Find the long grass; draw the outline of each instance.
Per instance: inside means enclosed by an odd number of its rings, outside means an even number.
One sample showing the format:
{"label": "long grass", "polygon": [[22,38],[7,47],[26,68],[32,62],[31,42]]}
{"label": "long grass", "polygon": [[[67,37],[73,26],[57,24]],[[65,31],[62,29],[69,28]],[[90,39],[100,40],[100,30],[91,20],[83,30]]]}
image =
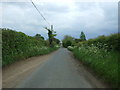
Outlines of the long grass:
{"label": "long grass", "polygon": [[118,87],[120,82],[120,80],[118,78],[118,69],[119,71],[118,66],[119,62],[118,60],[120,57],[118,52],[110,51],[109,53],[106,49],[102,48],[104,49],[99,49],[99,48],[93,45],[89,46],[83,46],[73,49],[73,52],[76,58],[77,58],[89,67],[95,72],[96,72],[98,76],[100,76],[103,80],[111,85],[113,86],[111,87]]}
{"label": "long grass", "polygon": [[47,47],[41,48],[37,47],[39,48],[35,47],[31,47],[33,48],[29,48],[26,52],[22,52],[22,51],[18,53],[13,51],[14,52],[8,55],[6,55],[4,56],[3,54],[4,60],[2,60],[2,65],[3,67],[9,64],[11,64],[18,60],[25,59],[30,57],[42,55],[47,54],[53,51],[58,49],[60,47],[53,47],[55,48]]}

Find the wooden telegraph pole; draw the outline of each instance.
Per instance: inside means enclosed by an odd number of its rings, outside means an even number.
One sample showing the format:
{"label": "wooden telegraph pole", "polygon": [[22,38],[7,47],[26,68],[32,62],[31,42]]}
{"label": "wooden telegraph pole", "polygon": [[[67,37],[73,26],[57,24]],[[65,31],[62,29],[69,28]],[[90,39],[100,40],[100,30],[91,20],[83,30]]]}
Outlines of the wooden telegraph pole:
{"label": "wooden telegraph pole", "polygon": [[53,26],[52,24],[50,29],[49,30],[46,26],[45,28],[48,32],[49,42],[50,47],[53,47],[54,46],[52,42],[53,42],[54,35],[55,36],[57,35],[52,33],[56,33],[53,31]]}
{"label": "wooden telegraph pole", "polygon": [[51,31],[53,31],[53,25],[51,25]]}

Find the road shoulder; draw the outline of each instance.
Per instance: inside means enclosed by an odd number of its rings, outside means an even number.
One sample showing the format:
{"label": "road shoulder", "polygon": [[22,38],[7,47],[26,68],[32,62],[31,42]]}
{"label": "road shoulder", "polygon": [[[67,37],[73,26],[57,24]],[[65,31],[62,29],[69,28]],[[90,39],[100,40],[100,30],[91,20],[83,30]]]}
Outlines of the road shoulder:
{"label": "road shoulder", "polygon": [[16,62],[3,68],[2,69],[2,88],[13,88],[26,78],[28,76],[38,68],[36,67],[40,67],[40,65],[44,63],[48,60],[49,60],[49,59],[56,51],[52,52],[52,53],[45,55],[33,57],[23,60],[16,61]]}
{"label": "road shoulder", "polygon": [[76,70],[80,73],[78,74],[82,74],[85,78],[85,79],[91,83],[94,87],[99,88],[109,88],[107,84],[102,81],[102,79],[101,79],[88,67],[81,62],[79,61],[81,60],[76,59],[73,54],[73,53],[69,51],[69,55],[71,56],[72,59],[73,57],[72,61],[76,68]]}

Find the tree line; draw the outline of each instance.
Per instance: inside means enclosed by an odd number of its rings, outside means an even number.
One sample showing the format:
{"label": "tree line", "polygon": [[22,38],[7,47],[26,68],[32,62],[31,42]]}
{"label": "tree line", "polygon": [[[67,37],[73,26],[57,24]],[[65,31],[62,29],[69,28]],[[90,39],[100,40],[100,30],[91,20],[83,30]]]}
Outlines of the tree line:
{"label": "tree line", "polygon": [[80,35],[80,38],[78,39],[73,37],[69,35],[65,35],[63,40],[62,41],[63,47],[67,48],[69,46],[73,46],[77,43],[84,41],[86,41],[86,36],[83,31],[82,31]]}

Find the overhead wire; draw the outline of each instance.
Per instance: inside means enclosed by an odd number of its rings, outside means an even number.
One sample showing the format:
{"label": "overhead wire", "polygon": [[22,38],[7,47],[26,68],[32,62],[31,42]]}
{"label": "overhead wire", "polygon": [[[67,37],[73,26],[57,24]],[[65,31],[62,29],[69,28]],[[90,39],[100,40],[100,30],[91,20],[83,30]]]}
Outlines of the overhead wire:
{"label": "overhead wire", "polygon": [[42,14],[36,6],[32,0],[31,1],[32,4],[41,16],[46,22],[49,26],[50,24],[47,20]]}
{"label": "overhead wire", "polygon": [[[39,21],[40,23],[38,23],[37,26],[39,24],[40,25],[41,28],[46,26],[42,24],[41,24],[40,24],[41,22],[42,23],[42,20],[39,19],[41,18],[37,18],[41,21]],[[29,8],[31,6],[27,3],[29,2],[25,2],[26,6],[26,8]],[[32,16],[26,17],[28,18],[32,18],[34,16],[30,15]],[[36,19],[35,20],[36,22]]]}

